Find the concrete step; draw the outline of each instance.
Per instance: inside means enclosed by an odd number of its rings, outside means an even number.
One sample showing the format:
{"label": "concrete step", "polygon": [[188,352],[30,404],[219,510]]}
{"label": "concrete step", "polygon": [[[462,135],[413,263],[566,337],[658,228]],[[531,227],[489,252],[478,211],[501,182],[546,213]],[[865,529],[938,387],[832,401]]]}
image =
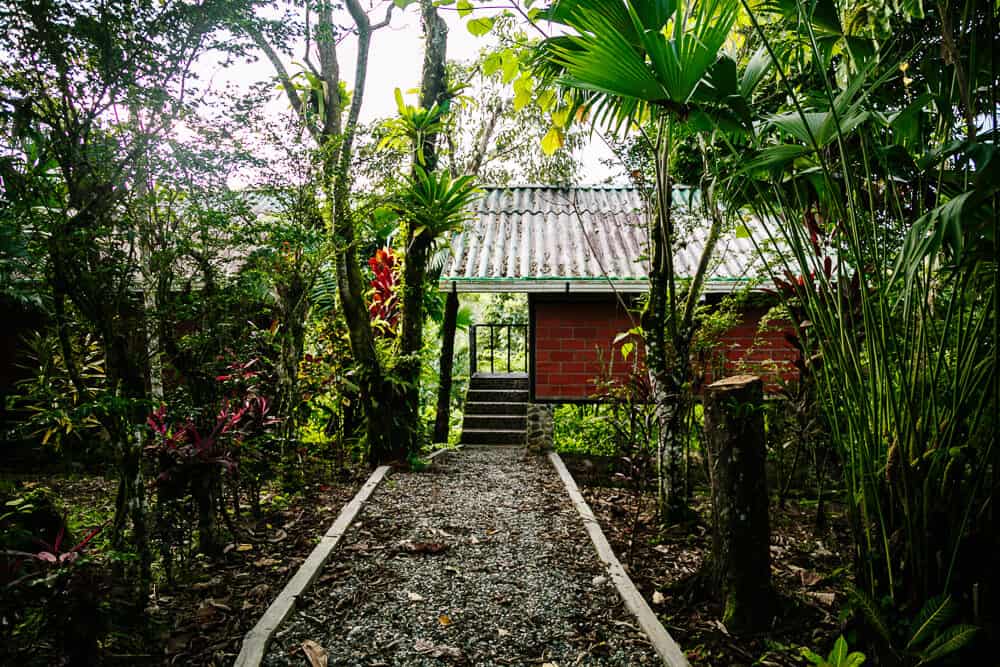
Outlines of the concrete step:
{"label": "concrete step", "polygon": [[477,373],[470,378],[470,383],[469,388],[473,390],[500,389],[508,389],[529,390],[529,381],[526,373],[495,374],[483,373]]}
{"label": "concrete step", "polygon": [[526,431],[526,415],[472,414],[466,412],[463,423],[463,431],[474,430],[483,430],[487,429],[504,431],[505,430],[515,430]]}
{"label": "concrete step", "polygon": [[526,435],[524,430],[463,429],[461,439],[461,443],[468,444],[494,444],[498,445],[511,444],[515,444],[520,445],[525,443]]}
{"label": "concrete step", "polygon": [[467,393],[466,400],[467,404],[472,403],[526,403],[529,399],[529,391],[526,389],[470,389]]}
{"label": "concrete step", "polygon": [[465,414],[484,415],[509,415],[526,416],[527,412],[527,402],[467,402],[464,408]]}

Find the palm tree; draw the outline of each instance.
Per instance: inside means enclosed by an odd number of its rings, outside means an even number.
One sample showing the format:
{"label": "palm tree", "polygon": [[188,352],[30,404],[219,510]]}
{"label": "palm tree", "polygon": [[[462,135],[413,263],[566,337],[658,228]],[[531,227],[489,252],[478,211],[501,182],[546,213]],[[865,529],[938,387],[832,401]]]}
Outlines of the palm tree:
{"label": "palm tree", "polygon": [[712,224],[697,273],[684,293],[679,294],[673,264],[675,233],[672,218],[670,165],[672,121],[689,119],[694,113],[716,113],[731,95],[738,94],[734,61],[721,52],[739,12],[739,0],[558,0],[543,16],[573,32],[545,39],[538,48],[536,71],[543,77],[568,91],[575,106],[591,112],[596,122],[615,132],[638,127],[653,151],[656,180],[649,215],[649,298],[642,320],[649,369],[660,428],[658,445],[660,510],[667,519],[679,519],[687,513],[682,425],[689,400],[684,398],[691,371],[689,355],[695,307],[721,225],[721,216],[712,214]]}

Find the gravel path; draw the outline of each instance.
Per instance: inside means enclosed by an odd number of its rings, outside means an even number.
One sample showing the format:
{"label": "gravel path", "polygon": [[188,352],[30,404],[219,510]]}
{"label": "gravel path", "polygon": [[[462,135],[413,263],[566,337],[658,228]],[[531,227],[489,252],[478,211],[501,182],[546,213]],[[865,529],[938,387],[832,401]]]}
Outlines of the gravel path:
{"label": "gravel path", "polygon": [[578,516],[554,470],[544,458],[526,457],[521,448],[470,449],[440,457],[428,473],[394,473],[371,497],[313,587],[276,635],[264,665],[308,665],[301,647],[307,639],[329,650],[329,665],[441,665],[447,663],[485,665],[659,665],[658,658],[608,580]]}

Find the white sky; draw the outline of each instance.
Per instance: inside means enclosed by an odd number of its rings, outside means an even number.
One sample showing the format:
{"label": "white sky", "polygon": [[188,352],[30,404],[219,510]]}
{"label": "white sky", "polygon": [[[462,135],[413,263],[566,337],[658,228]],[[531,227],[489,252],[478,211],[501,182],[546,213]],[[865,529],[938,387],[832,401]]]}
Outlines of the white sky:
{"label": "white sky", "polygon": [[[369,57],[369,68],[361,119],[365,122],[394,116],[396,112],[394,89],[398,87],[404,92],[419,87],[422,63],[422,34],[418,7],[415,3],[404,11],[394,10],[390,25],[376,32],[373,37]],[[449,60],[470,60],[477,55],[478,50],[489,44],[490,36],[476,37],[467,30],[464,20],[458,17],[457,12],[442,8],[441,13],[449,27],[447,54]],[[203,73],[206,79],[212,79],[214,88],[219,89],[228,84],[242,86],[273,77],[273,68],[261,54],[255,63],[232,64],[224,69],[218,67]],[[580,183],[585,184],[599,183],[621,171],[607,169],[600,161],[613,155],[597,136],[576,156],[581,162]],[[337,50],[342,77],[353,90],[356,52],[356,38],[350,38],[341,43]],[[371,14],[374,23],[384,18],[385,5],[380,2]],[[276,111],[288,104],[276,91],[274,103]],[[295,48],[295,59],[301,59],[302,47]],[[286,61],[289,71],[295,71],[297,67]],[[415,96],[409,95],[408,102],[415,103]],[[345,16],[343,24],[349,24],[350,19]]]}

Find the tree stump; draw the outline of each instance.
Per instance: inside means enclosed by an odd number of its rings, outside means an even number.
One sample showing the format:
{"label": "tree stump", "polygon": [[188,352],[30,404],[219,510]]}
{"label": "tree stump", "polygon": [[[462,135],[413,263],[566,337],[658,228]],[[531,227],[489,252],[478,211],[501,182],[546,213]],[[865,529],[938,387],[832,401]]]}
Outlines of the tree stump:
{"label": "tree stump", "polygon": [[763,383],[757,376],[741,375],[715,382],[707,387],[704,400],[705,434],[711,486],[713,523],[712,572],[717,591],[724,603],[723,621],[730,632],[739,633],[765,630],[770,624],[771,601],[768,498],[765,467],[766,454],[763,407]]}

